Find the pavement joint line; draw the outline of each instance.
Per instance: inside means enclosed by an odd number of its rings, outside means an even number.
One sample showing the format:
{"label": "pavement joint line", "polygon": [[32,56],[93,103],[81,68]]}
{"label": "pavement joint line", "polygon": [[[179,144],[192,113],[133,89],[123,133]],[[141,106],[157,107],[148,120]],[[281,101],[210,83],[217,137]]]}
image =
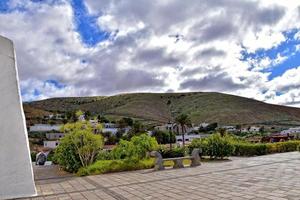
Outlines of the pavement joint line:
{"label": "pavement joint line", "polygon": [[[99,184],[95,181],[91,179],[87,176],[88,177],[84,177],[83,179],[94,186],[98,189],[104,190],[102,191],[104,192],[118,200],[129,200],[123,196],[119,194],[114,191],[110,190],[109,187],[103,187],[103,186]],[[111,186],[110,188],[112,188]]]}

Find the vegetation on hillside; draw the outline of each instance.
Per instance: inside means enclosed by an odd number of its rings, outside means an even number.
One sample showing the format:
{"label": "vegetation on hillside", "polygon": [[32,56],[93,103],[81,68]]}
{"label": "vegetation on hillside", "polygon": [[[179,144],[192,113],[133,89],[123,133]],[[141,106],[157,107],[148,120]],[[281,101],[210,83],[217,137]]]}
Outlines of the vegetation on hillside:
{"label": "vegetation on hillside", "polygon": [[28,103],[25,104],[25,112],[30,108],[53,112],[62,112],[82,110],[83,111],[88,111],[93,114],[100,114],[119,119],[123,117],[129,117],[141,120],[145,122],[157,124],[175,120],[175,117],[182,113],[189,115],[192,123],[210,122],[209,123],[217,122],[221,124],[285,124],[300,124],[300,109],[276,105],[268,104],[251,99],[230,95],[219,93],[206,93],[196,92],[194,93],[145,93],[127,94],[105,97],[56,98]]}

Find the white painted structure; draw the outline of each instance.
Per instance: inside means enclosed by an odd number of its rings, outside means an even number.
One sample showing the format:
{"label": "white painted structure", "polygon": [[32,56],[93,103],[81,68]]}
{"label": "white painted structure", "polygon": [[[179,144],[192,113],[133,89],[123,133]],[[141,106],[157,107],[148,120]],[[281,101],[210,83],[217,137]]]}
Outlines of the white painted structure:
{"label": "white painted structure", "polygon": [[104,128],[100,131],[104,132],[102,133],[106,133],[110,132],[114,135],[118,132],[118,128]]}
{"label": "white painted structure", "polygon": [[43,141],[44,146],[45,148],[49,148],[53,149],[57,148],[57,147],[59,144],[60,143],[59,140],[50,140],[48,141]]}
{"label": "white painted structure", "polygon": [[[209,134],[186,134],[184,135],[185,141],[186,142],[192,142],[193,139],[205,138],[209,136]],[[182,142],[182,135],[176,135],[176,143],[181,144]]]}
{"label": "white painted structure", "polygon": [[9,40],[0,36],[0,93],[1,97],[0,106],[0,199],[5,199],[27,197],[36,195],[36,191],[34,183],[28,140],[25,119],[21,102],[17,71],[15,53],[13,43]]}
{"label": "white painted structure", "polygon": [[300,133],[300,127],[293,127],[295,128],[290,128],[286,130],[281,131],[281,134],[295,134]]}
{"label": "white painted structure", "polygon": [[42,124],[36,124],[32,126],[30,126],[30,132],[40,132],[55,131],[59,131],[62,125],[58,125]]}
{"label": "white painted structure", "polygon": [[260,131],[260,127],[252,126],[251,126],[249,130],[249,132],[259,132]]}
{"label": "white painted structure", "polygon": [[200,124],[199,127],[205,128],[210,124],[208,123],[204,122]]}
{"label": "white painted structure", "polygon": [[46,133],[46,138],[50,140],[57,140],[62,138],[66,135],[63,133]]}

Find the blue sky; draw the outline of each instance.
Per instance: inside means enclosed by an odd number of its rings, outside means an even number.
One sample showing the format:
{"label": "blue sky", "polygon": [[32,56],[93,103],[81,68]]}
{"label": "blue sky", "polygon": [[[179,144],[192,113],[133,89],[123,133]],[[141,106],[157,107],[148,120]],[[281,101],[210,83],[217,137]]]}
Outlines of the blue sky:
{"label": "blue sky", "polygon": [[[144,0],[128,1],[62,0],[36,0],[32,1],[16,0],[1,0],[0,5],[0,34],[13,40],[16,48],[23,101],[29,101],[60,96],[112,95],[126,92],[164,92],[215,91],[238,95],[278,104],[300,106],[300,81],[298,77],[300,70],[300,4],[292,0],[283,1],[277,0],[222,0],[218,2],[207,0],[200,2],[175,0],[166,4],[159,0],[149,1]],[[172,35],[181,35],[180,41],[174,42]]]}

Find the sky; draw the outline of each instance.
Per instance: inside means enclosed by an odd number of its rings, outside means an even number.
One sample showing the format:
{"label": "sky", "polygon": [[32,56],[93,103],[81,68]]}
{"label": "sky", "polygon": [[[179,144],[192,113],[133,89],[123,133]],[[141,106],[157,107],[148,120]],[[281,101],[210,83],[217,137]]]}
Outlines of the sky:
{"label": "sky", "polygon": [[15,44],[20,79],[21,93],[24,102],[54,97],[79,96],[99,96],[133,92],[183,92],[198,91],[207,92],[211,91],[232,94],[255,99],[270,103],[300,107],[300,1],[290,0],[185,0],[133,0],[0,0],[0,35],[10,38]]}

